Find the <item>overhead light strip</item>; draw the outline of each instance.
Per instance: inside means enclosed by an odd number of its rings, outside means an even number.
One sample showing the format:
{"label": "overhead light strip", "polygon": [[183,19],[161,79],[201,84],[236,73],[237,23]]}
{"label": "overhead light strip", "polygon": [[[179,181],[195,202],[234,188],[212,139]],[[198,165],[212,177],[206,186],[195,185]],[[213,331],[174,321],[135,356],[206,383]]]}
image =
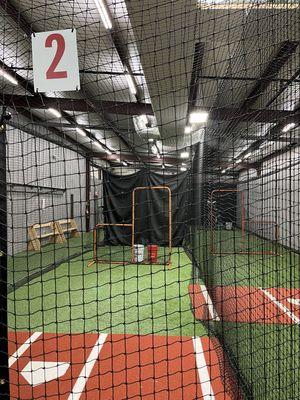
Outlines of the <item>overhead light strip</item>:
{"label": "overhead light strip", "polygon": [[104,0],[94,0],[95,4],[96,5],[100,15],[102,21],[104,26],[107,30],[111,30],[112,28],[112,23],[109,16],[106,6],[103,1]]}

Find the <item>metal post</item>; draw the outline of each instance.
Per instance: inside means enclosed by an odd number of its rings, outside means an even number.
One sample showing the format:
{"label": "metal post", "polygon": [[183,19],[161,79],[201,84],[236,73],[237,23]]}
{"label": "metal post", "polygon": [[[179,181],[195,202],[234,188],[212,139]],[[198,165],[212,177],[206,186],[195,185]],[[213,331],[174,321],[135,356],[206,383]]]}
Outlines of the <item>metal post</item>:
{"label": "metal post", "polygon": [[1,399],[9,399],[9,380],[8,357],[8,337],[7,314],[7,193],[6,170],[6,129],[5,124],[1,123],[0,128],[0,341],[1,345],[0,350],[0,395]]}
{"label": "metal post", "polygon": [[86,158],[86,187],[85,194],[86,200],[85,198],[86,206],[85,214],[86,220],[86,232],[89,232],[90,230],[90,198],[91,178],[91,166],[90,159]]}

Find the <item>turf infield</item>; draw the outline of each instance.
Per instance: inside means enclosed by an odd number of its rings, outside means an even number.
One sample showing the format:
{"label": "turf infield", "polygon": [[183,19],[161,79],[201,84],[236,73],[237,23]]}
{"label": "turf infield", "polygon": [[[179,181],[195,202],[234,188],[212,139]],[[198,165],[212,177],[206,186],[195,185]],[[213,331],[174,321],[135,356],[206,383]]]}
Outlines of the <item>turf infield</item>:
{"label": "turf infield", "polygon": [[172,265],[170,269],[161,265],[137,265],[99,264],[88,268],[87,264],[92,258],[91,252],[61,265],[55,269],[29,282],[10,294],[8,299],[9,319],[9,328],[17,330],[41,330],[47,332],[69,332],[76,333],[101,331],[111,333],[120,333],[201,336],[206,334],[206,329],[200,324],[196,322],[191,311],[188,287],[191,278],[192,266],[190,260],[182,249],[176,248],[172,256]]}

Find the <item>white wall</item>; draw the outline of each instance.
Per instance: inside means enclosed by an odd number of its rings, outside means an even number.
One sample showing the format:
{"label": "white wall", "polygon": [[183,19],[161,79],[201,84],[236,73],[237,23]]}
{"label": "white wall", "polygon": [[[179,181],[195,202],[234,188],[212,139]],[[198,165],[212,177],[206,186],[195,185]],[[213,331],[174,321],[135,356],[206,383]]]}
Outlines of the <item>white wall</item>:
{"label": "white wall", "polygon": [[[85,230],[85,172],[86,166],[85,159],[77,153],[33,136],[18,129],[7,127],[7,180],[8,184],[7,188],[8,210],[8,240],[9,254],[14,254],[26,249],[28,240],[27,233],[28,226],[32,224],[46,222],[70,217],[70,198],[72,193],[74,197],[74,216],[80,230]],[[38,187],[30,189],[29,184]],[[42,202],[45,207],[42,209]],[[50,189],[41,188],[42,186]]]}
{"label": "white wall", "polygon": [[[265,162],[262,169],[262,176],[257,178],[251,170],[249,175],[245,172],[240,175],[238,189],[245,191],[246,205],[249,218],[252,218],[275,221],[279,226],[280,232],[280,243],[297,250],[300,250],[299,222],[300,218],[300,196],[299,192],[300,186],[300,146],[296,149]],[[264,236],[268,238],[271,234],[265,229]]]}

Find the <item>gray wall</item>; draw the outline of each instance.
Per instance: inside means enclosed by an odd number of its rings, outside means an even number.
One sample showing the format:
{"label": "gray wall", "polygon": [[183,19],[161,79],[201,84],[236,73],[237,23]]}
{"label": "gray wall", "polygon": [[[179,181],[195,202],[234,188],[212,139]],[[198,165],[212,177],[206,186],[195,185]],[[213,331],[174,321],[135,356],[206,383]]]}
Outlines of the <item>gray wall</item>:
{"label": "gray wall", "polygon": [[[71,193],[74,197],[74,216],[81,231],[85,230],[85,172],[86,166],[85,159],[77,153],[33,136],[15,128],[7,127],[7,172],[8,224],[8,240],[9,254],[15,254],[27,248],[27,228],[30,224],[47,222],[58,219],[70,218],[70,203]],[[92,203],[97,186],[101,186],[99,180],[90,179],[92,183],[91,194]],[[93,227],[94,219],[93,215],[91,225]],[[30,188],[31,184],[37,188]]]}
{"label": "gray wall", "polygon": [[[299,195],[300,179],[299,170],[300,172],[300,149],[299,147],[292,151],[286,153],[264,163],[261,177],[255,179],[256,173],[252,170],[248,174],[244,172],[240,175],[238,188],[244,191],[246,200],[246,206],[248,218],[268,220],[274,221],[279,225],[280,235],[280,243],[296,250],[300,250],[299,224],[300,216],[300,199]],[[259,228],[265,238],[271,238],[273,232],[268,225],[265,229],[263,225]]]}

